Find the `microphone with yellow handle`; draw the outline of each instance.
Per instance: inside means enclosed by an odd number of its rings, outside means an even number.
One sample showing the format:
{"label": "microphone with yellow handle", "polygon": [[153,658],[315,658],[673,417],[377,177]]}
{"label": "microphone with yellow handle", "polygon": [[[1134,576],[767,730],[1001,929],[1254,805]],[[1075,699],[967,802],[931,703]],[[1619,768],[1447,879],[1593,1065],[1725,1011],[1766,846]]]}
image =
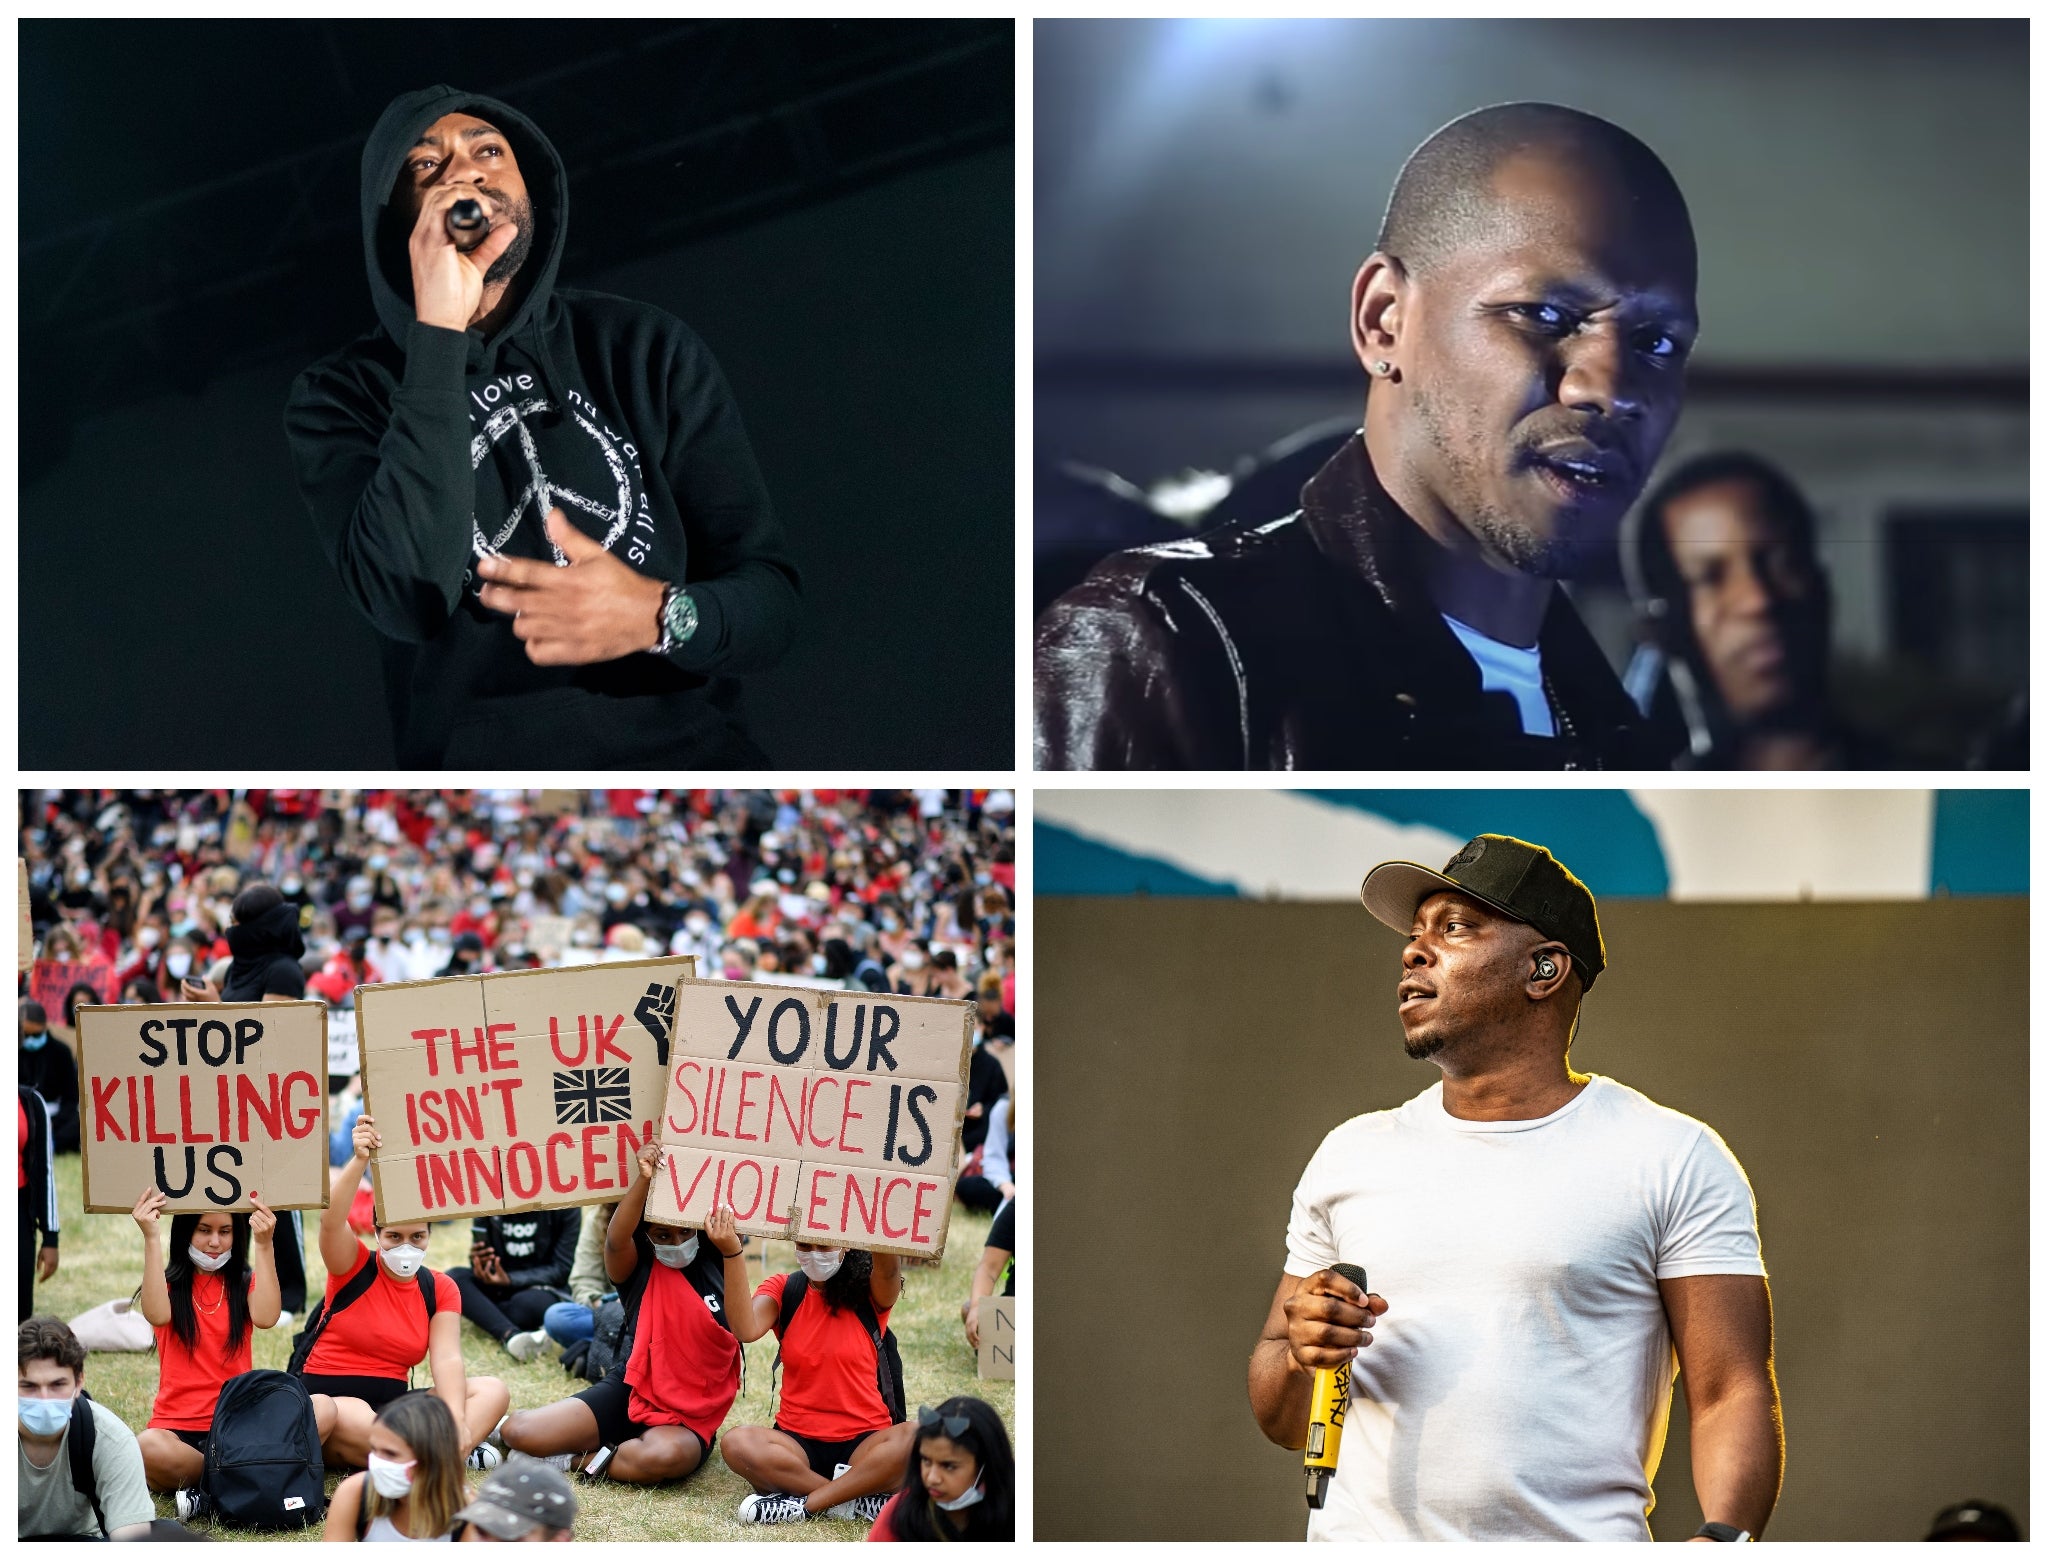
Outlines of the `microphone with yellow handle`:
{"label": "microphone with yellow handle", "polygon": [[[1349,1409],[1351,1366],[1348,1362],[1333,1369],[1320,1367],[1314,1372],[1310,1416],[1304,1455],[1307,1503],[1311,1510],[1322,1510],[1329,1482],[1336,1468],[1343,1427]],[[1354,1283],[1362,1293],[1367,1289],[1366,1271],[1354,1264],[1336,1263],[1329,1270]]]}

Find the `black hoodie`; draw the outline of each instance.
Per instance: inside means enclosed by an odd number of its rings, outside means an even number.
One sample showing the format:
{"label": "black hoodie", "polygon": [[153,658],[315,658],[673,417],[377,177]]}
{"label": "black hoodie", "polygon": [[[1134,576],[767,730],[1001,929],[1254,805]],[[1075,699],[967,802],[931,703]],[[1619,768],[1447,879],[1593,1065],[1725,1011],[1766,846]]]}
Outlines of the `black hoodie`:
{"label": "black hoodie", "polygon": [[[554,286],[565,242],[567,184],[557,151],[521,113],[490,99],[440,85],[397,98],[381,116],[363,152],[361,210],[367,267],[381,328],[311,367],[295,382],[285,419],[302,489],[343,587],[380,633],[401,765],[637,766],[658,763],[741,768],[766,763],[736,722],[737,687],[724,675],[772,665],[792,639],[799,586],[736,407],[712,354],[686,325],[651,305]],[[406,223],[388,206],[406,154],[434,121],[456,111],[487,119],[510,141],[534,208],[535,244],[515,284],[515,313],[491,335],[424,326],[414,318]],[[690,586],[700,625],[687,643],[665,657],[644,653],[585,667],[536,667],[505,617],[480,606],[473,563],[487,551],[555,560],[541,526],[553,506],[641,574]]]}

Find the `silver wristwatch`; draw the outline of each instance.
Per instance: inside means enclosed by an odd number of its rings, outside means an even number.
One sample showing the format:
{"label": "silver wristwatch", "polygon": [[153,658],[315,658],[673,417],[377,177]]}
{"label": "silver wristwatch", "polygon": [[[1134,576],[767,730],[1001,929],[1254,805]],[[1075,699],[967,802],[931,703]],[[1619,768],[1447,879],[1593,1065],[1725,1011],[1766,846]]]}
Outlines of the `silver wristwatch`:
{"label": "silver wristwatch", "polygon": [[698,628],[699,618],[698,610],[686,587],[679,584],[669,584],[664,591],[659,617],[661,636],[651,653],[666,654],[688,642]]}

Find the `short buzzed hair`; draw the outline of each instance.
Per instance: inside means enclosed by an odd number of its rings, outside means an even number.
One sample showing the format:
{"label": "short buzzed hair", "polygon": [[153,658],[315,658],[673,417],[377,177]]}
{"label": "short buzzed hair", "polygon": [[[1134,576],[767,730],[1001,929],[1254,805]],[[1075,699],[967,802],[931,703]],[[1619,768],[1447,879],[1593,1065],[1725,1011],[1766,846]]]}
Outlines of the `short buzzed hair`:
{"label": "short buzzed hair", "polygon": [[1627,131],[1599,117],[1555,104],[1527,102],[1491,106],[1470,112],[1437,130],[1410,155],[1397,177],[1376,242],[1376,249],[1398,260],[1411,276],[1426,274],[1448,257],[1487,235],[1497,223],[1499,200],[1491,185],[1498,168],[1517,152],[1538,148],[1569,150],[1591,165],[1604,167],[1646,208],[1668,210],[1683,224],[1691,243],[1690,219],[1682,194],[1668,169],[1649,147]]}

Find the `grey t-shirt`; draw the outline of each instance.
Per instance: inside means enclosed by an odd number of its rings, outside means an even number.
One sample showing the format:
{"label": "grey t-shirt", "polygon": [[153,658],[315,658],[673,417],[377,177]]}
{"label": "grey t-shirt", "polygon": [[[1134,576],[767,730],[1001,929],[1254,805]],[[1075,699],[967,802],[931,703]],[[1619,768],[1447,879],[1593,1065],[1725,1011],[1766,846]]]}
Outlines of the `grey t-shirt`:
{"label": "grey t-shirt", "polygon": [[[112,1410],[91,1401],[95,1433],[93,1460],[96,1484],[109,1532],[152,1521],[156,1511],[146,1483],[142,1458],[135,1434]],[[99,1530],[90,1501],[74,1489],[70,1471],[68,1426],[65,1437],[58,1445],[56,1457],[46,1469],[33,1466],[18,1435],[19,1536],[70,1535],[98,1538]]]}

